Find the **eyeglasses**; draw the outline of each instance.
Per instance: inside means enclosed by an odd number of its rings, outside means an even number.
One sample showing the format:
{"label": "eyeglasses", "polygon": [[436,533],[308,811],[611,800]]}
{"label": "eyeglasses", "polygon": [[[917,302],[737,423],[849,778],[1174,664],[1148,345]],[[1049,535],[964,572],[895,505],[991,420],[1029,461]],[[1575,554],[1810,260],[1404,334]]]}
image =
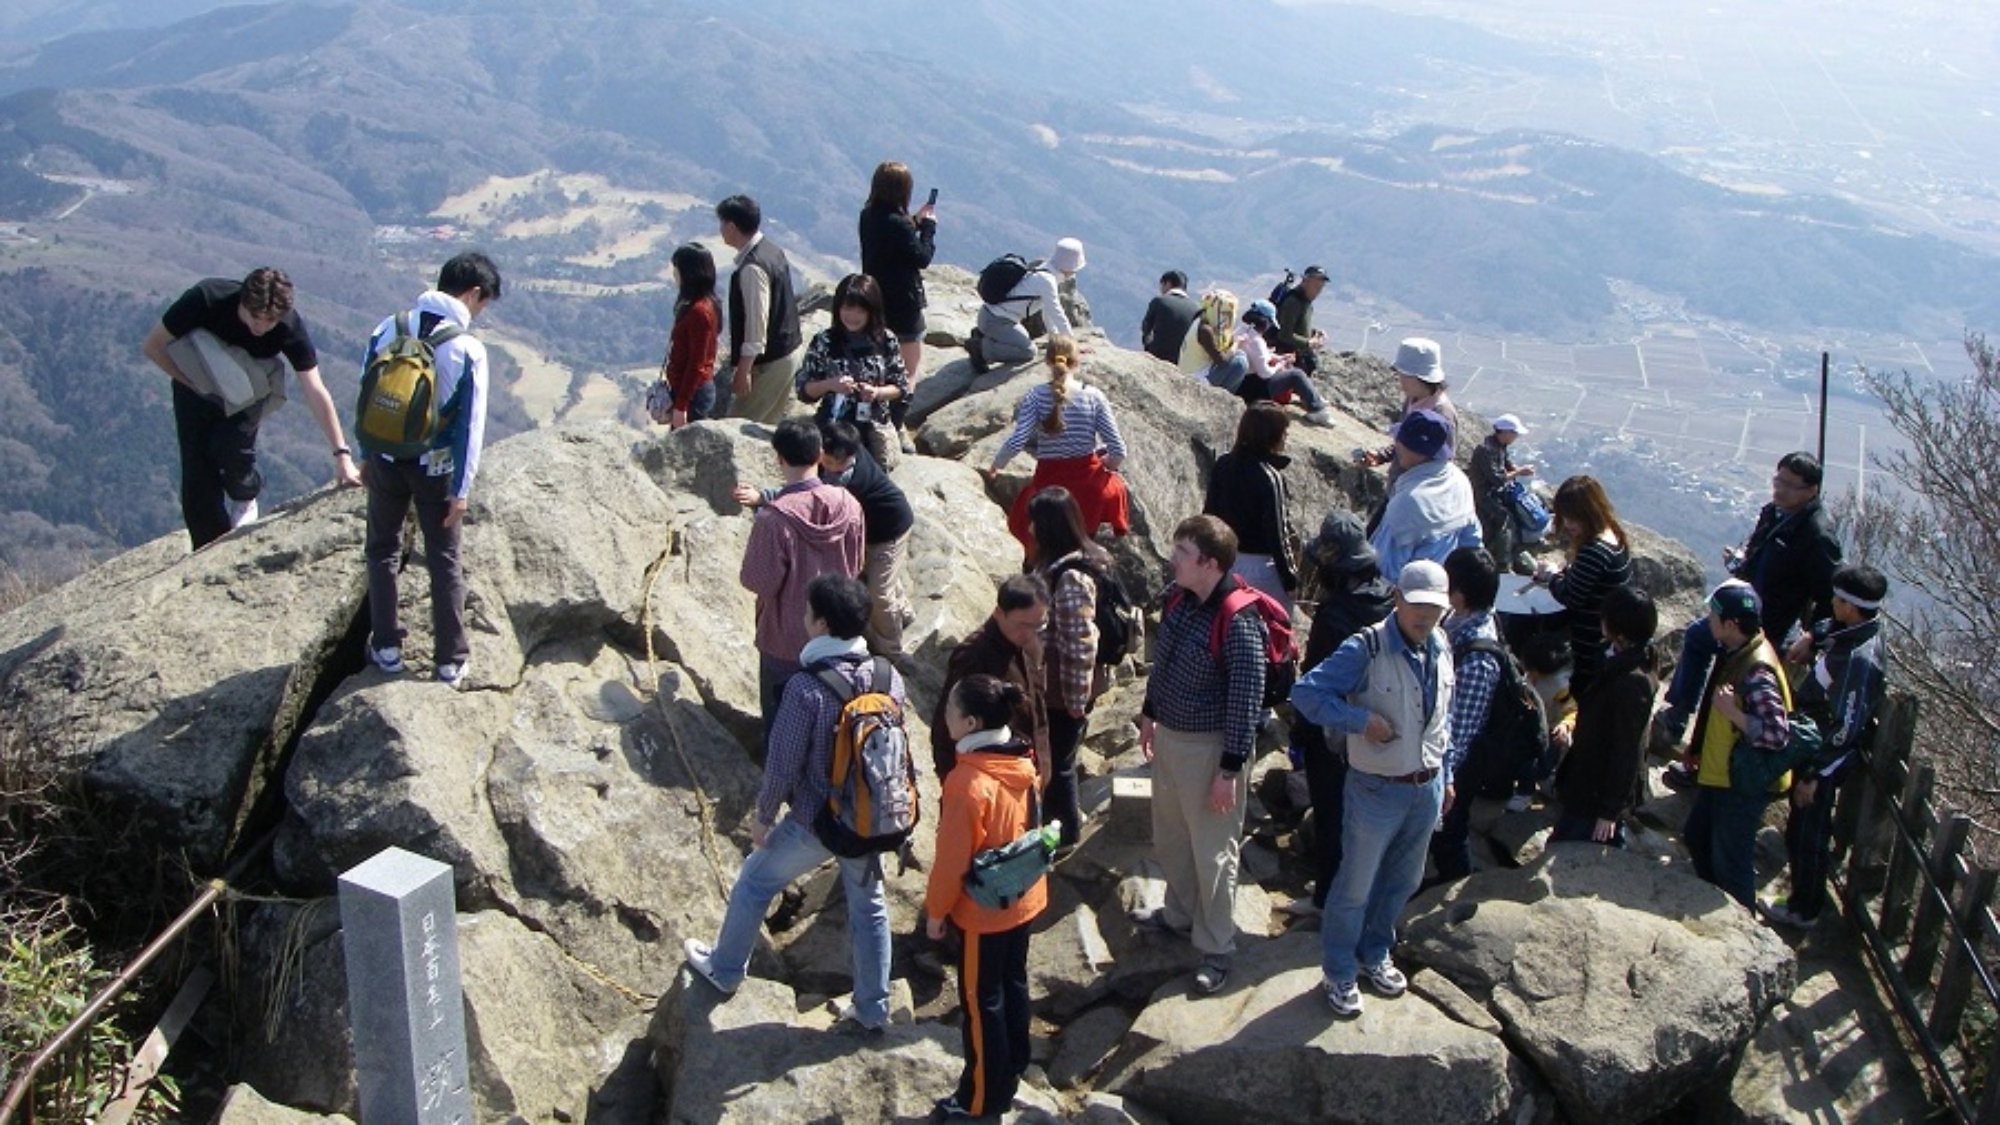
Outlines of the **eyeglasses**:
{"label": "eyeglasses", "polygon": [[1781,473],[1773,476],[1771,483],[1774,488],[1790,492],[1805,491],[1814,487],[1795,477]]}

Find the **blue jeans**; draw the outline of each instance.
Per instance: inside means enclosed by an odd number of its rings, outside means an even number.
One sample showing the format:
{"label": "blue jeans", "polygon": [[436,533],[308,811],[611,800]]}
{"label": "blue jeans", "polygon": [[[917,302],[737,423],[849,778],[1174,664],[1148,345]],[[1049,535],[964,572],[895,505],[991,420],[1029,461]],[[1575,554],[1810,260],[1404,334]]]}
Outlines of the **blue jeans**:
{"label": "blue jeans", "polygon": [[1764,794],[1744,794],[1722,787],[1700,786],[1682,833],[1698,876],[1719,887],[1744,906],[1754,908],[1755,882],[1755,841],[1768,797]]}
{"label": "blue jeans", "polygon": [[1262,379],[1252,376],[1244,381],[1243,389],[1239,393],[1248,401],[1276,400],[1282,394],[1290,392],[1298,398],[1305,409],[1315,411],[1323,408],[1324,403],[1306,375],[1296,368],[1285,370],[1271,377]]}
{"label": "blue jeans", "polygon": [[1233,394],[1238,393],[1248,373],[1248,359],[1239,351],[1224,362],[1211,364],[1205,375],[1206,381],[1211,385],[1228,391]]}
{"label": "blue jeans", "polygon": [[1683,633],[1681,656],[1672,676],[1666,696],[1667,704],[1692,719],[1702,702],[1702,692],[1714,661],[1723,650],[1709,629],[1705,615],[1689,624]]}
{"label": "blue jeans", "polygon": [[699,386],[691,397],[688,413],[690,422],[722,417],[717,408],[718,393],[716,380],[712,379]]}
{"label": "blue jeans", "polygon": [[1376,965],[1388,958],[1394,943],[1396,921],[1421,882],[1428,840],[1438,820],[1443,798],[1442,774],[1423,784],[1400,783],[1350,768],[1345,785],[1341,865],[1328,894],[1322,919],[1323,971],[1330,980],[1356,981],[1361,964]]}
{"label": "blue jeans", "polygon": [[853,1002],[858,1021],[868,1027],[885,1026],[889,1017],[888,994],[891,966],[890,919],[876,857],[853,859],[834,857],[808,828],[787,815],[771,831],[764,845],[747,856],[731,891],[722,929],[713,946],[712,961],[717,985],[732,989],[743,980],[770,902],[791,883],[833,857],[838,862],[845,894],[849,936],[854,958]]}

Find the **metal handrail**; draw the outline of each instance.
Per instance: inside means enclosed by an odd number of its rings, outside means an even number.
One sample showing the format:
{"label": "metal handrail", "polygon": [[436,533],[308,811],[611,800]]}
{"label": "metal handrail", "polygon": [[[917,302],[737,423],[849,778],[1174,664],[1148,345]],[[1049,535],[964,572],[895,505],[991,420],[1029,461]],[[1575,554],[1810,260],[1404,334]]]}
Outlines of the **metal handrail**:
{"label": "metal handrail", "polygon": [[[274,841],[277,832],[274,828],[238,857],[221,878],[208,879],[201,894],[86,1005],[51,1041],[42,1047],[11,1084],[0,1104],[0,1125],[9,1125],[27,1102],[38,1074],[95,1024],[106,1009],[194,924]],[[28,1119],[33,1119],[30,1106]]]}

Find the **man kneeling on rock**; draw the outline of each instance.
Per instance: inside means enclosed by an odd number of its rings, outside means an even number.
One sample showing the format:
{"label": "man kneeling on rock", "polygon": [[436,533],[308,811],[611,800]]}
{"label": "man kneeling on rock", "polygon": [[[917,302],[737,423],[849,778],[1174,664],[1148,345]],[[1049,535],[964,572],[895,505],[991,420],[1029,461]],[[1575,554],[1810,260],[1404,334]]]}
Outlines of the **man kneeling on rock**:
{"label": "man kneeling on rock", "polygon": [[[854,577],[822,573],[807,586],[807,642],[798,657],[803,671],[787,680],[770,731],[768,755],[751,826],[754,849],[743,865],[730,894],[721,931],[713,945],[689,938],[684,945],[689,968],[726,995],[733,994],[743,980],[770,902],[789,885],[830,859],[837,859],[843,884],[854,963],[853,1001],[841,1014],[841,1021],[870,1032],[888,1024],[891,957],[889,919],[878,856],[836,857],[819,838],[812,822],[829,800],[834,742],[844,702],[814,673],[827,668],[846,679],[857,692],[886,691],[902,710],[907,704],[903,677],[890,665],[887,686],[870,682],[878,663],[870,658],[865,637],[871,605],[867,588]],[[780,806],[789,806],[782,822],[778,819]]]}

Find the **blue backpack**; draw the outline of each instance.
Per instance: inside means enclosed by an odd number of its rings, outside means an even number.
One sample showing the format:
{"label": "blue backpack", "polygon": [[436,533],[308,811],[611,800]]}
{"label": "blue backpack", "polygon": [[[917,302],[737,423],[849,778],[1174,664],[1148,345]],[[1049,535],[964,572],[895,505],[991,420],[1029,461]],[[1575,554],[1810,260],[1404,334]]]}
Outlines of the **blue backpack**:
{"label": "blue backpack", "polygon": [[1513,518],[1522,543],[1538,543],[1544,538],[1552,522],[1552,514],[1537,496],[1520,480],[1511,480],[1500,488],[1500,501]]}

